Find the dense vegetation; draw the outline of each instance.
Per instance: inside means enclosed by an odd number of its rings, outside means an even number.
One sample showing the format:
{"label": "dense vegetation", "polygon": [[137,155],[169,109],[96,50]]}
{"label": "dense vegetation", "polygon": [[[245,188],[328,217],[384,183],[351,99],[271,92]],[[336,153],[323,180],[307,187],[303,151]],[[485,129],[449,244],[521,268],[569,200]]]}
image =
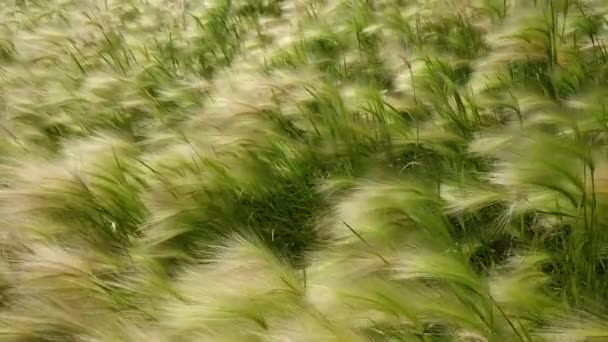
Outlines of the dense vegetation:
{"label": "dense vegetation", "polygon": [[58,0],[7,0],[0,6],[0,341],[497,341],[608,341],[608,5],[602,0]]}

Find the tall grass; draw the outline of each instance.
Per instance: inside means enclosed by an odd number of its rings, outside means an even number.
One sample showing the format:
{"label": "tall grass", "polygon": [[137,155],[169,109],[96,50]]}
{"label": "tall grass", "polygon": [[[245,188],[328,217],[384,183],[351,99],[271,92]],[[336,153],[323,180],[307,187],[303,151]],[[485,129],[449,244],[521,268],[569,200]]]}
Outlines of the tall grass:
{"label": "tall grass", "polygon": [[230,1],[100,0],[14,0],[0,8],[0,341],[608,341],[608,125],[606,109],[608,90],[608,6],[599,0],[234,0]]}

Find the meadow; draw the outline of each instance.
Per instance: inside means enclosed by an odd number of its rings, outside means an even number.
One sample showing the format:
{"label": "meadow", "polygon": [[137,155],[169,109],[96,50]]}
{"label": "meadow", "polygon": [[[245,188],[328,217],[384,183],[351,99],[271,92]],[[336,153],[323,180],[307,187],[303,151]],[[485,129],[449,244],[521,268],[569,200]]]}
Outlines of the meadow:
{"label": "meadow", "polygon": [[374,341],[465,342],[608,341],[608,2],[600,0],[4,0],[0,7],[0,342],[224,341],[229,342],[343,342]]}

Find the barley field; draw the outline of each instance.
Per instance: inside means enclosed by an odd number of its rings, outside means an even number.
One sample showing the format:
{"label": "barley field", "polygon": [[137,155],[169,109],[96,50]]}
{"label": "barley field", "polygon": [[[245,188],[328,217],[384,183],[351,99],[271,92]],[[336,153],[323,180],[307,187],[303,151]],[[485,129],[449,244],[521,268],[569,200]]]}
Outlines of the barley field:
{"label": "barley field", "polygon": [[595,0],[4,0],[0,6],[0,341],[15,342],[216,342],[345,342],[374,341],[465,342],[608,341],[608,1]]}

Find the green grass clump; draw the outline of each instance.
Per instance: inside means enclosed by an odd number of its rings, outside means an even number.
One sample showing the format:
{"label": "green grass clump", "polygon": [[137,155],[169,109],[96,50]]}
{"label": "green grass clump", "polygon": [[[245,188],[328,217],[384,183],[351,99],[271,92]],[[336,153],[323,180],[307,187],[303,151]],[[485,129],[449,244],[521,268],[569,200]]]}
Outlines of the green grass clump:
{"label": "green grass clump", "polygon": [[463,341],[608,341],[608,5],[598,0],[177,0],[14,0],[0,6],[0,341]]}

